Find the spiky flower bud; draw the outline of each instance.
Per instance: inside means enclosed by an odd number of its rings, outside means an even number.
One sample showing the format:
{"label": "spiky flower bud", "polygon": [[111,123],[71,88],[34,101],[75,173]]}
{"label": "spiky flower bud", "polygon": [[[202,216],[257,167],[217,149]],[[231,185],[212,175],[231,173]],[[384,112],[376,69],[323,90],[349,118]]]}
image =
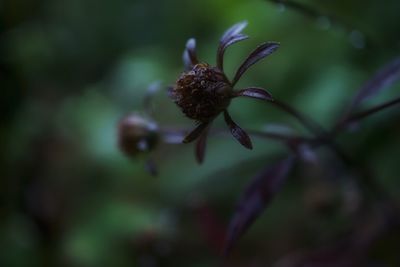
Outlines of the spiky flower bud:
{"label": "spiky flower bud", "polygon": [[151,151],[157,145],[159,137],[158,128],[156,123],[148,119],[136,114],[130,114],[122,119],[119,123],[118,130],[118,144],[121,150],[127,155],[132,157],[145,152]]}
{"label": "spiky flower bud", "polygon": [[171,93],[173,100],[181,109],[186,116],[199,122],[208,122],[214,118],[220,113],[228,107],[231,98],[232,88],[224,73],[220,70],[205,63],[198,63],[190,70],[182,73]]}

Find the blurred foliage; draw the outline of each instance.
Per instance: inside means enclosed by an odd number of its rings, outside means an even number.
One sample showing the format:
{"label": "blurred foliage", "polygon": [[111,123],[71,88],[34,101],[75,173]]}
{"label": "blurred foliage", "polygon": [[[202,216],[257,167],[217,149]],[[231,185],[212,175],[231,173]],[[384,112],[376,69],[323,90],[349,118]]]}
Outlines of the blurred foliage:
{"label": "blurred foliage", "polygon": [[[196,166],[191,145],[166,145],[159,148],[154,158],[161,171],[156,179],[145,172],[143,158],[129,159],[123,156],[116,145],[116,124],[122,116],[134,110],[140,110],[147,85],[156,79],[172,85],[182,70],[181,54],[188,37],[197,37],[200,58],[213,64],[220,34],[236,21],[249,20],[246,32],[253,38],[229,49],[226,54],[226,71],[231,74],[254,46],[263,41],[278,41],[282,44],[278,52],[247,72],[239,84],[266,87],[277,99],[282,99],[308,114],[329,128],[357,89],[381,66],[399,54],[400,46],[398,16],[400,5],[398,0],[337,1],[299,0],[323,14],[315,18],[281,4],[258,0],[185,1],[127,0],[102,1],[88,0],[1,0],[0,5],[0,65],[1,115],[0,136],[1,152],[0,209],[0,266],[217,266],[221,259],[204,229],[210,219],[217,229],[224,229],[233,211],[235,202],[247,181],[260,169],[272,161],[273,155],[285,151],[282,146],[271,141],[254,138],[255,150],[246,152],[232,138],[210,137],[205,165]],[[232,256],[230,266],[265,266],[294,251],[329,245],[346,234],[356,221],[349,211],[354,200],[351,181],[344,173],[330,179],[321,171],[307,171],[299,167],[272,205],[243,238]],[[382,186],[393,196],[399,197],[400,114],[397,107],[367,119],[358,131],[345,134],[339,140],[351,155],[373,167]],[[243,99],[235,101],[229,110],[244,129],[260,129],[269,124],[285,123],[302,132],[297,122],[268,105]],[[400,261],[397,251],[400,236],[398,231],[384,235],[371,250],[370,257],[382,266],[398,266]],[[155,98],[156,119],[163,126],[192,127],[192,123],[182,115],[163,92]],[[395,86],[367,104],[376,104],[399,93],[400,85]],[[317,210],[321,201],[327,205],[322,213]]]}

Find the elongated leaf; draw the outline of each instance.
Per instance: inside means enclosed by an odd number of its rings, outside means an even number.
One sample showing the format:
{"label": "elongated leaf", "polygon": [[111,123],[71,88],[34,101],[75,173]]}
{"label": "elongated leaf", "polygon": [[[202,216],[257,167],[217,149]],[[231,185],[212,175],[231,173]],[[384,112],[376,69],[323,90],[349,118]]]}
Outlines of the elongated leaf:
{"label": "elongated leaf", "polygon": [[263,100],[272,101],[273,101],[272,95],[264,89],[262,88],[254,87],[250,87],[238,91],[234,93],[234,96],[242,96],[254,98]]}
{"label": "elongated leaf", "polygon": [[227,111],[225,109],[224,114],[225,122],[226,122],[230,129],[231,133],[236,140],[245,147],[249,149],[252,149],[252,143],[250,138],[247,133],[234,122]]}
{"label": "elongated leaf", "polygon": [[358,92],[354,98],[352,103],[350,109],[353,110],[358,106],[365,100],[377,94],[394,83],[395,82],[400,79],[400,58],[396,58],[396,59],[392,61],[377,72]]}
{"label": "elongated leaf", "polygon": [[208,126],[202,133],[198,139],[196,143],[195,152],[196,158],[198,163],[201,164],[203,163],[205,155],[207,138],[208,137],[208,133],[209,125]]}
{"label": "elongated leaf", "polygon": [[271,54],[280,47],[279,43],[273,42],[267,42],[260,45],[252,52],[250,54],[238,69],[232,82],[234,86],[240,78],[246,71],[246,70],[260,60],[266,57]]}
{"label": "elongated leaf", "polygon": [[199,125],[191,132],[184,138],[183,143],[189,143],[193,141],[198,138],[207,127],[210,124],[208,123],[202,123]]}
{"label": "elongated leaf", "polygon": [[198,63],[197,55],[196,50],[196,40],[193,38],[192,38],[187,41],[185,49],[183,55],[183,59],[184,65],[186,70],[191,69],[194,65]]}
{"label": "elongated leaf", "polygon": [[264,210],[275,194],[281,187],[287,175],[293,164],[293,157],[288,157],[267,168],[253,178],[241,197],[238,202],[233,216],[229,225],[224,248],[224,254],[227,255],[240,237],[245,232]]}

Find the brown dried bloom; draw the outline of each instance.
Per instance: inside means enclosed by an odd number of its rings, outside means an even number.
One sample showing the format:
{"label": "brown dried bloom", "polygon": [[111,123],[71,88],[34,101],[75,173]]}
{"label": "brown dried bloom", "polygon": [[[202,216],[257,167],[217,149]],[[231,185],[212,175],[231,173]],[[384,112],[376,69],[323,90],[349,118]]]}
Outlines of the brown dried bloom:
{"label": "brown dried bloom", "polygon": [[175,86],[171,88],[169,93],[174,102],[178,105],[184,114],[188,117],[196,121],[198,125],[193,131],[186,136],[183,142],[188,143],[197,139],[196,151],[196,155],[199,162],[203,161],[205,150],[208,129],[214,119],[223,111],[225,121],[230,129],[232,135],[244,146],[249,149],[252,149],[252,144],[250,138],[245,131],[238,126],[232,119],[227,110],[231,99],[240,96],[249,97],[273,102],[271,94],[262,88],[256,87],[248,87],[234,92],[234,86],[249,67],[274,52],[280,45],[275,42],[265,42],[258,46],[243,62],[239,67],[233,79],[229,80],[223,70],[223,60],[225,51],[230,45],[248,38],[249,37],[241,33],[248,23],[241,22],[234,25],[225,32],[220,40],[217,52],[217,66],[213,67],[206,63],[202,63],[197,59],[195,38],[189,39],[184,50],[183,58],[185,69],[176,82]]}
{"label": "brown dried bloom", "polygon": [[207,122],[213,119],[217,115],[228,107],[231,99],[232,87],[222,71],[216,67],[212,67],[205,63],[198,63],[190,71],[184,72],[176,82],[176,86],[173,92],[175,101],[185,114],[188,117],[200,122]]}

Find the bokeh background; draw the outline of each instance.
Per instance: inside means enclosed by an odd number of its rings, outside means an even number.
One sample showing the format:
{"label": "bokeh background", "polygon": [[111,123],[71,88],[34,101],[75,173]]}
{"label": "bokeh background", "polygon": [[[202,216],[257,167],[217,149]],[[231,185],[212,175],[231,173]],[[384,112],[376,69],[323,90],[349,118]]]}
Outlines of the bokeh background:
{"label": "bokeh background", "polygon": [[[84,0],[0,0],[0,10],[1,175],[0,182],[0,266],[200,266],[217,266],[221,263],[220,244],[239,195],[252,176],[287,150],[279,143],[254,137],[254,151],[248,151],[239,146],[234,139],[223,135],[210,137],[205,165],[198,166],[193,158],[193,145],[161,145],[152,156],[159,167],[160,176],[152,177],[144,170],[145,157],[127,158],[118,149],[116,142],[116,127],[120,118],[133,111],[140,111],[147,86],[156,79],[167,85],[173,83],[182,70],[181,56],[186,39],[197,37],[199,58],[213,64],[219,37],[226,28],[239,21],[246,20],[250,23],[245,31],[252,39],[230,47],[226,54],[227,73],[232,75],[239,64],[258,43],[265,41],[280,41],[279,51],[249,70],[237,86],[264,86],[275,96],[311,116],[327,128],[331,126],[357,90],[378,69],[400,53],[399,0],[362,0],[344,1],[298,0],[316,11],[294,9],[287,5],[258,0],[214,0],[192,1],[122,0],[106,1]],[[339,172],[329,175],[322,167],[297,166],[282,190],[263,214],[242,238],[227,261],[230,266],[286,266],[287,258],[317,249],[334,246],[359,228],[365,229],[357,240],[367,239],[379,230],[365,257],[376,266],[399,266],[400,235],[397,227],[376,227],[383,219],[381,202],[373,199],[368,213],[359,212],[358,206],[365,198],[353,181],[351,173]],[[378,182],[395,201],[399,200],[400,110],[393,108],[365,120],[356,131],[340,135],[339,141],[352,157],[373,168]],[[237,99],[230,107],[231,114],[243,128],[257,130],[285,125],[300,133],[305,133],[301,125],[273,107],[259,101]],[[184,117],[166,96],[164,90],[154,97],[155,119],[163,127],[191,128],[194,124]],[[400,85],[394,86],[367,102],[366,107],[388,100],[399,92]],[[330,159],[322,150],[321,157],[329,166]],[[328,250],[334,261],[341,257]],[[225,128],[219,119],[216,127]]]}

